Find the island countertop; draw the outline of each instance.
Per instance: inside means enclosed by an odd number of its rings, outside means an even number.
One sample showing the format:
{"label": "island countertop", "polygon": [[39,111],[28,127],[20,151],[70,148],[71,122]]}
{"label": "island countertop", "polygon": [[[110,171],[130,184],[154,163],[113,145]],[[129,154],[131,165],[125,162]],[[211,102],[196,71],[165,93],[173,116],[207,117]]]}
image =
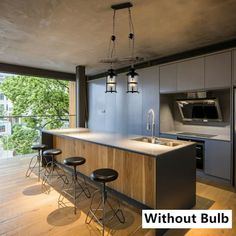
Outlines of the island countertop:
{"label": "island countertop", "polygon": [[66,128],[68,129],[63,129],[45,130],[42,132],[54,135],[59,136],[70,138],[77,139],[93,143],[111,147],[117,148],[128,151],[151,156],[156,157],[165,153],[170,152],[189,145],[194,145],[190,142],[175,140],[167,139],[160,138],[160,141],[173,141],[181,144],[177,146],[166,146],[164,145],[147,143],[135,140],[134,139],[141,136],[129,135],[123,135],[115,133],[111,133],[93,132],[88,129],[84,128]]}

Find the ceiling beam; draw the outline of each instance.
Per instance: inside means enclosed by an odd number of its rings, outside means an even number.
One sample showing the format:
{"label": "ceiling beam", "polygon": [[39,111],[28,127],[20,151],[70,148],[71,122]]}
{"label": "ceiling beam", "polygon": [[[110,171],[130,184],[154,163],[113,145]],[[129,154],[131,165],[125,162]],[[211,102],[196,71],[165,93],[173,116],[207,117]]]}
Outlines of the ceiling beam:
{"label": "ceiling beam", "polygon": [[[148,61],[143,62],[135,65],[135,68],[138,69],[149,67],[166,63],[172,62],[189,58],[206,54],[228,49],[236,47],[236,39],[232,39],[232,40],[222,42],[202,47],[187,51],[171,55],[164,57],[159,58]],[[88,76],[88,80],[93,80],[101,78],[106,77],[107,73],[108,72],[103,72],[105,73],[100,73],[92,76]],[[127,66],[115,70],[117,74],[123,73],[128,71],[130,67],[131,66]]]}
{"label": "ceiling beam", "polygon": [[0,72],[3,73],[7,73],[19,75],[30,76],[41,77],[46,78],[63,80],[74,81],[76,80],[76,78],[75,74],[71,73],[63,72],[56,71],[43,69],[31,67],[24,66],[11,64],[1,63],[0,64]]}

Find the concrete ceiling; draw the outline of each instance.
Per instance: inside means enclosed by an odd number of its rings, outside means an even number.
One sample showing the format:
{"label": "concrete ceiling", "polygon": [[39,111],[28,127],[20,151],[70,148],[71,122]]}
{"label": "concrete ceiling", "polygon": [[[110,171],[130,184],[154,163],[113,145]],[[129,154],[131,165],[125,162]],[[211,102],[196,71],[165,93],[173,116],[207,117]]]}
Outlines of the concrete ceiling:
{"label": "concrete ceiling", "polygon": [[[121,0],[30,0],[0,0],[0,62],[74,73],[76,65],[86,65],[86,74],[91,75],[105,71],[108,65],[99,63],[100,58],[106,58],[109,39],[112,28],[111,20],[113,12],[110,8],[110,4],[125,2]],[[133,0],[132,12],[136,36],[136,54],[148,60],[165,56],[211,44],[236,38],[236,0],[140,0]],[[118,57],[126,57],[128,50],[128,31],[127,10],[117,11],[116,21],[117,51]]]}

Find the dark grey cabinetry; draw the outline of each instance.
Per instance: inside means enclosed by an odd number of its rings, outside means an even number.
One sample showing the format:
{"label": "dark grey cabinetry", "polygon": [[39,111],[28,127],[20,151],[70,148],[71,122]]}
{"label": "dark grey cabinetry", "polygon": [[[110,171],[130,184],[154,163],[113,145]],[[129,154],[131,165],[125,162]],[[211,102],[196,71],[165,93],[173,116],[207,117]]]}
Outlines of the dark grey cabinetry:
{"label": "dark grey cabinetry", "polygon": [[[193,90],[226,88],[231,86],[231,70],[232,66],[231,59],[231,51],[226,51],[228,52],[223,52],[188,60],[174,63],[167,65],[160,66],[160,92],[162,93],[180,91],[188,91]],[[234,73],[234,85],[236,85],[236,53],[234,50],[234,67],[233,65]]]}
{"label": "dark grey cabinetry", "polygon": [[189,60],[178,63],[177,64],[177,91],[183,91],[197,89],[203,89],[204,87],[204,58],[196,58],[198,59]]}
{"label": "dark grey cabinetry", "polygon": [[205,143],[205,173],[214,176],[225,179],[230,180],[231,174],[230,166],[231,162],[231,143],[226,141],[210,140],[206,140]]}
{"label": "dark grey cabinetry", "polygon": [[172,92],[177,90],[177,65],[176,63],[172,63],[174,64],[160,66],[160,92]]}
{"label": "dark grey cabinetry", "polygon": [[231,52],[222,52],[224,53],[220,53],[208,56],[205,57],[205,88],[215,88],[230,87],[231,85]]}
{"label": "dark grey cabinetry", "polygon": [[140,74],[140,78],[142,78],[142,115],[141,113],[142,119],[142,134],[145,135],[151,135],[151,131],[147,131],[146,127],[147,117],[147,113],[149,109],[153,109],[155,112],[155,122],[156,126],[155,129],[155,134],[158,135],[159,127],[158,128],[159,120],[158,108],[159,100],[159,90],[158,69],[160,69],[156,66],[148,68],[146,68],[138,71],[138,72]]}
{"label": "dark grey cabinetry", "polygon": [[139,79],[139,89],[140,93],[128,93],[127,96],[127,106],[128,104],[127,112],[128,116],[126,117],[128,118],[127,123],[128,124],[127,129],[128,134],[134,134],[141,135],[142,133],[142,100],[141,83],[141,79]]}

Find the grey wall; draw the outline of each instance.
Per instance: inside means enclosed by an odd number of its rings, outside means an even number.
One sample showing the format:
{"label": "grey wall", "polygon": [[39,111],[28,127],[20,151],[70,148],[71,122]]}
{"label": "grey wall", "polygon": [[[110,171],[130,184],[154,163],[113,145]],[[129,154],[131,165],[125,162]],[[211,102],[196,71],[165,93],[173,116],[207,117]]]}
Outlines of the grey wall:
{"label": "grey wall", "polygon": [[90,129],[97,131],[114,132],[124,134],[141,134],[150,135],[150,131],[146,131],[146,120],[147,112],[150,108],[154,109],[156,116],[156,133],[158,136],[158,129],[159,117],[158,113],[159,99],[159,89],[158,66],[151,67],[137,70],[140,76],[139,79],[139,93],[137,94],[126,93],[127,86],[126,81],[126,74],[119,74],[117,78],[117,93],[115,94],[105,93],[105,78],[89,82],[89,120],[88,125]]}

